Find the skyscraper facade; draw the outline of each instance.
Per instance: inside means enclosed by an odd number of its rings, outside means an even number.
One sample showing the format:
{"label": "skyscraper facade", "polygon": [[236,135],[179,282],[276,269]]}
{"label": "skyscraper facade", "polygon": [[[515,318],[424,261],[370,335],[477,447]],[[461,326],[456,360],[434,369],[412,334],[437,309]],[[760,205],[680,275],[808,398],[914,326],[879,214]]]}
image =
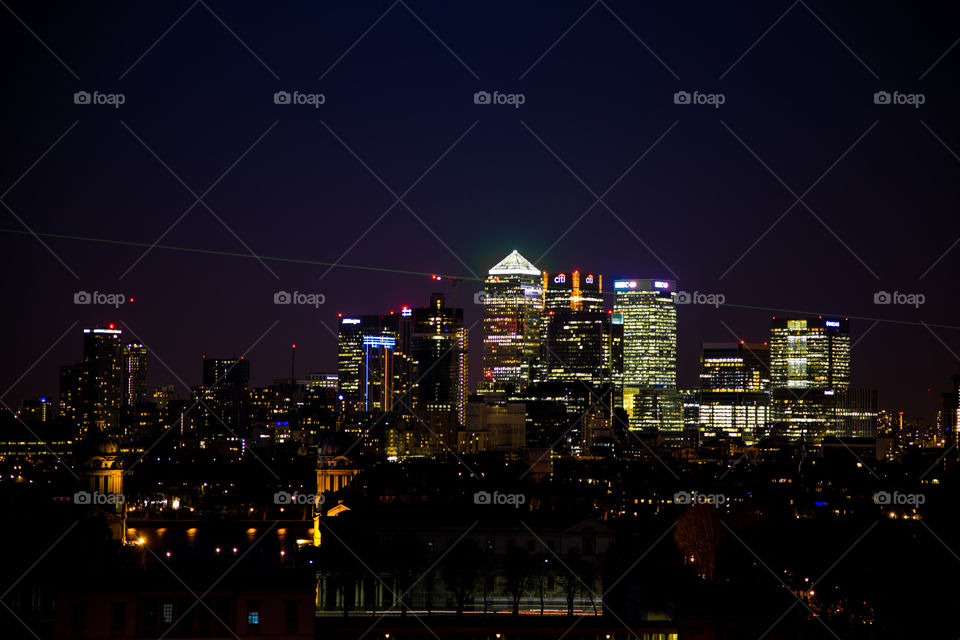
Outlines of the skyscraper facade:
{"label": "skyscraper facade", "polygon": [[773,416],[778,432],[791,439],[818,441],[825,435],[841,435],[843,426],[829,406],[837,393],[846,391],[850,385],[850,336],[848,319],[818,317],[814,318],[773,318],[770,341],[771,355],[771,387]]}
{"label": "skyscraper facade", "polygon": [[114,325],[109,325],[105,328],[97,328],[83,329],[83,375],[81,398],[81,432],[86,435],[86,429],[92,428],[100,432],[119,435],[121,411],[124,403],[123,391],[124,355],[124,346],[121,339],[123,331]]}
{"label": "skyscraper facade", "polygon": [[467,381],[467,341],[466,330],[463,324],[463,310],[446,307],[444,295],[438,293],[432,295],[429,307],[410,309],[412,320],[410,343],[410,355],[414,364],[414,377],[416,385],[412,392],[413,404],[418,415],[431,414],[448,414],[459,425],[464,424]]}
{"label": "skyscraper facade", "polygon": [[770,418],[770,346],[766,343],[705,343],[702,347],[700,363],[700,384],[698,398],[701,438],[729,437],[742,439],[746,444],[753,444],[763,432]]}
{"label": "skyscraper facade", "polygon": [[193,389],[204,428],[205,435],[234,439],[241,437],[248,426],[250,391],[250,362],[245,358],[214,359],[203,357],[202,368],[202,385]]}
{"label": "skyscraper facade", "polygon": [[409,355],[412,320],[412,312],[405,308],[400,314],[344,316],[340,318],[338,336],[338,398],[346,413],[380,413],[398,410],[411,411],[409,395],[412,371],[412,361]]}
{"label": "skyscraper facade", "polygon": [[541,357],[543,302],[542,279],[540,270],[514,250],[488,272],[483,297],[483,376],[481,383],[481,391],[502,391],[518,394],[531,382],[536,379]]}
{"label": "skyscraper facade", "polygon": [[676,291],[676,281],[647,279],[620,279],[614,281],[614,313],[623,324],[623,337],[622,405],[628,416],[630,428],[651,432],[658,432],[668,439],[679,438],[682,433],[682,413],[680,397],[676,389],[677,319],[673,296]]}
{"label": "skyscraper facade", "polygon": [[125,345],[123,354],[124,362],[124,403],[126,407],[135,408],[147,401],[147,348],[143,345],[136,342]]}

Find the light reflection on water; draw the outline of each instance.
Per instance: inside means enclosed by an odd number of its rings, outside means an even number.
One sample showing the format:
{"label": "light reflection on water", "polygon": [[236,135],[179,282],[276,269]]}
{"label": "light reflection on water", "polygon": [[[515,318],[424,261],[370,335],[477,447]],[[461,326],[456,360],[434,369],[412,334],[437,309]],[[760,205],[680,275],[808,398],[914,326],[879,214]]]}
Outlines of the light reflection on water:
{"label": "light reflection on water", "polygon": [[234,547],[238,556],[254,545],[262,551],[289,554],[296,550],[296,539],[312,539],[312,523],[287,523],[273,527],[271,522],[258,522],[255,527],[247,523],[206,522],[200,523],[193,522],[184,524],[168,523],[160,527],[146,523],[127,528],[127,540],[134,541],[141,537],[153,552],[161,555],[169,551],[177,557],[192,557],[217,556],[220,548],[220,554],[234,555]]}

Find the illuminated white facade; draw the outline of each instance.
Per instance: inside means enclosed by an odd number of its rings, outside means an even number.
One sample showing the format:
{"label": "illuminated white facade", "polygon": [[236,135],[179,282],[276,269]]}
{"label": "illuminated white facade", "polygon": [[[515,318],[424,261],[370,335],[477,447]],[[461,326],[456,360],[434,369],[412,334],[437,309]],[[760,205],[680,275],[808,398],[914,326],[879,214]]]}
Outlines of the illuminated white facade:
{"label": "illuminated white facade", "polygon": [[483,377],[480,387],[481,391],[504,390],[520,391],[532,380],[540,354],[540,335],[543,310],[543,296],[540,270],[514,250],[499,263],[489,270],[483,297]]}
{"label": "illuminated white facade", "polygon": [[623,407],[629,418],[629,428],[660,432],[669,437],[678,436],[682,431],[682,411],[680,397],[676,389],[677,320],[673,296],[676,291],[676,281],[644,279],[620,279],[613,282],[615,296],[614,314],[623,320],[623,358],[622,389]]}

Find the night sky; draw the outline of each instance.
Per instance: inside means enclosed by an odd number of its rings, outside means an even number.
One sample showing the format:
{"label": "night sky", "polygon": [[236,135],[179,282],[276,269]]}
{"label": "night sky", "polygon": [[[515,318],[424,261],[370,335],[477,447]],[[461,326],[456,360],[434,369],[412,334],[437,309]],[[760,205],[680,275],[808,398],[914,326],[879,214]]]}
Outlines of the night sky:
{"label": "night sky", "polygon": [[[616,276],[675,278],[684,292],[722,293],[731,307],[679,307],[679,384],[695,386],[700,342],[767,339],[773,308],[852,316],[854,386],[879,388],[881,407],[933,420],[941,393],[960,367],[959,309],[956,276],[960,262],[960,159],[959,22],[948,6],[895,3],[493,2],[233,3],[3,2],[0,11],[3,154],[0,169],[4,352],[0,392],[11,407],[25,397],[58,394],[58,366],[80,360],[82,327],[114,320],[150,348],[150,383],[199,384],[202,357],[248,356],[257,386],[289,375],[289,343],[298,344],[297,373],[336,370],[336,313],[373,313],[425,304],[437,286],[426,273],[477,277],[515,248],[543,270],[601,272],[608,283]],[[480,365],[479,282],[464,280],[456,302],[466,309],[474,381]],[[323,307],[273,305],[277,290],[324,294]],[[72,303],[79,290],[136,298],[119,308]],[[877,291],[924,294],[923,306],[873,304]],[[477,91],[524,94],[522,106],[473,103]],[[121,107],[73,103],[77,91],[124,95]],[[722,106],[673,103],[677,91],[723,94]],[[322,106],[273,103],[276,91],[325,95]],[[923,105],[873,103],[877,91],[923,94]],[[203,252],[145,248],[155,243]],[[323,266],[337,262],[387,271]]]}

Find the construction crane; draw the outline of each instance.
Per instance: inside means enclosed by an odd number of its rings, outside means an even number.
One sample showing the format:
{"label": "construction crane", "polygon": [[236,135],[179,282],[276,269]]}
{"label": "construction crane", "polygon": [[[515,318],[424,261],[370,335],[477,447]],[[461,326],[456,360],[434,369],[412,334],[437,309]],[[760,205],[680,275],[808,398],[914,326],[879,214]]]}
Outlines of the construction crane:
{"label": "construction crane", "polygon": [[449,280],[451,283],[451,295],[450,308],[456,309],[456,300],[458,283],[461,281],[461,278],[451,277],[448,276],[432,275],[432,279],[439,282],[443,279]]}

